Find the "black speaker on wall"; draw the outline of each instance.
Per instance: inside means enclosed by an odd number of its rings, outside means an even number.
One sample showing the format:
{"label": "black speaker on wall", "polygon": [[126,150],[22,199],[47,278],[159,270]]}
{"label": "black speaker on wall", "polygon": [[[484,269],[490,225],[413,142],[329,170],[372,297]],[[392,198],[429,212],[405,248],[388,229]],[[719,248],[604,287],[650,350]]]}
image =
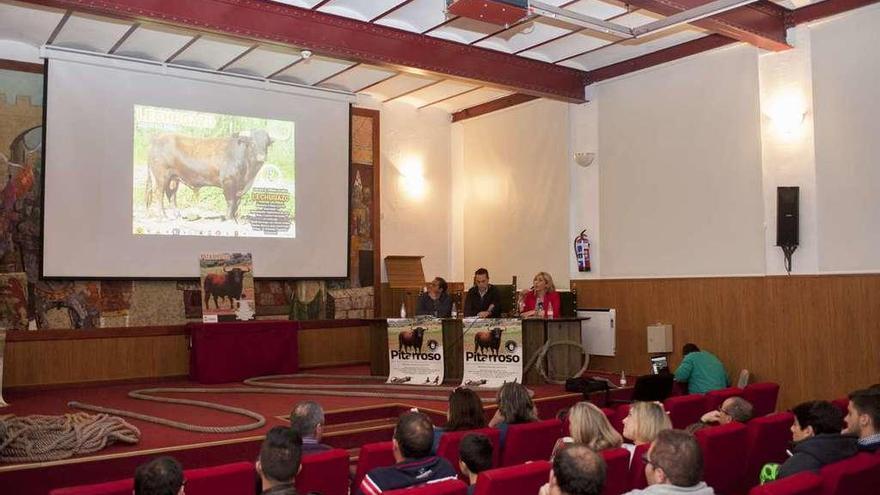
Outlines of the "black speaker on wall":
{"label": "black speaker on wall", "polygon": [[777,240],[776,245],[782,247],[794,247],[799,245],[799,187],[777,187]]}

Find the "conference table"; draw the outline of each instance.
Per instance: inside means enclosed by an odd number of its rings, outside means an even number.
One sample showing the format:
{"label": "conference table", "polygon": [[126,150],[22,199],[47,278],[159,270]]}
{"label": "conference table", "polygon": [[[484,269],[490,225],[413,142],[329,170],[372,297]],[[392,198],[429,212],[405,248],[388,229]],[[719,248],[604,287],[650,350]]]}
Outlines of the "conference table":
{"label": "conference table", "polygon": [[[572,317],[551,319],[522,319],[523,365],[528,364],[547,342],[570,341],[581,342],[581,322],[589,318]],[[463,334],[464,328],[462,319],[452,318],[443,318],[442,322],[444,358],[444,381],[461,381],[463,374],[463,354],[467,345],[472,343]],[[370,323],[370,352],[371,376],[389,376],[388,338],[388,325],[386,319],[372,319]],[[570,377],[580,370],[583,364],[583,352],[574,346],[557,346],[548,349],[545,357],[544,368],[549,374]],[[523,376],[523,383],[533,385],[545,383],[536,366],[532,366]]]}

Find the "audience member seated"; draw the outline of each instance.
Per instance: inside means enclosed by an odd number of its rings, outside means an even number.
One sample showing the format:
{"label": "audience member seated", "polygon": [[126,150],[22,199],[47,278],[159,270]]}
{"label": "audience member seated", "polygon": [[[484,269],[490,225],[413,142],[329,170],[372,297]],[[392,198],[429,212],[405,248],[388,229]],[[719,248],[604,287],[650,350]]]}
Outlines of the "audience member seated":
{"label": "audience member seated", "polygon": [[468,495],[473,495],[476,485],[479,473],[488,470],[492,468],[493,452],[493,448],[490,441],[485,435],[477,434],[469,434],[464,436],[459,446],[459,466],[462,473],[468,477]]}
{"label": "audience member seated", "polygon": [[606,474],[606,466],[602,457],[586,446],[574,444],[566,446],[554,457],[548,483],[541,487],[538,495],[601,495],[604,486]]}
{"label": "audience member seated", "polygon": [[324,412],[321,406],[317,403],[313,401],[303,401],[296,404],[290,416],[290,420],[291,430],[299,434],[302,439],[302,455],[306,455],[331,450],[331,446],[320,443],[323,434],[324,420]]}
{"label": "audience member seated", "polygon": [[452,307],[452,302],[451,298],[447,292],[447,283],[442,277],[437,277],[427,285],[427,291],[420,295],[417,303],[416,314],[418,316],[426,315],[441,318],[447,318],[451,317]]}
{"label": "audience member seated", "polygon": [[302,444],[302,439],[298,433],[288,428],[277,426],[270,430],[262,444],[258,461],[256,463],[256,470],[261,479],[262,487],[262,495],[296,495],[294,481],[301,468]]}
{"label": "audience member seated", "polygon": [[880,448],[880,385],[875,385],[870,388],[856,391],[850,394],[845,420],[846,426],[844,433],[858,437],[858,447],[860,451],[876,453]]}
{"label": "audience member seated", "polygon": [[714,390],[718,390],[728,387],[730,383],[725,369],[720,360],[713,354],[707,351],[702,351],[694,343],[688,343],[683,346],[683,358],[682,362],[674,374],[675,381],[687,383],[688,393],[704,393]]}
{"label": "audience member seated", "polygon": [[631,407],[628,415],[623,421],[623,437],[633,442],[621,445],[628,450],[632,456],[636,446],[653,442],[661,431],[672,429],[671,421],[660,403],[650,402],[634,402]]}
{"label": "audience member seated", "polygon": [[508,425],[533,422],[538,420],[537,410],[525,386],[514,382],[507,382],[497,392],[497,403],[498,409],[489,423],[489,427],[494,427],[500,429],[500,437],[499,441],[502,449],[505,443]]}
{"label": "audience member seated", "polygon": [[501,316],[501,305],[499,292],[494,285],[489,284],[489,272],[484,268],[479,268],[474,275],[474,286],[469,289],[466,295],[464,306],[464,317],[497,318]]}
{"label": "audience member seated", "polygon": [[709,425],[722,425],[734,422],[745,423],[752,419],[754,409],[751,403],[744,399],[739,397],[730,397],[724,401],[717,410],[708,412],[702,416],[700,422]]}
{"label": "audience member seated", "polygon": [[798,405],[791,410],[795,417],[791,428],[794,445],[792,449],[792,456],[781,465],[776,478],[779,479],[806,471],[816,472],[825,465],[842,460],[857,454],[857,442],[855,437],[840,434],[844,424],[843,416],[840,410],[827,401],[810,401]]}
{"label": "audience member seated", "polygon": [[473,390],[463,387],[457,387],[450,395],[448,401],[447,422],[443,428],[434,427],[434,432],[432,448],[432,453],[436,454],[442,434],[448,431],[457,431],[478,429],[486,427],[487,423],[485,417],[482,401],[478,395]]}
{"label": "audience member seated", "polygon": [[521,314],[521,318],[529,318],[533,317],[542,318],[547,317],[552,308],[554,318],[560,317],[561,312],[560,297],[556,290],[553,280],[550,274],[546,272],[540,272],[534,276],[532,289],[525,294]]}
{"label": "audience member seated", "polygon": [[185,483],[182,466],[176,459],[163,455],[137,467],[134,477],[134,495],[183,495]]}
{"label": "audience member seated", "polygon": [[433,436],[433,427],[429,418],[422,413],[413,411],[402,414],[395,429],[392,442],[394,459],[397,463],[392,466],[374,468],[367,473],[355,492],[356,495],[374,495],[386,491],[410,487],[431,482],[456,479],[457,473],[447,460],[430,454]]}
{"label": "audience member seated", "polygon": [[599,452],[603,450],[621,447],[623,440],[620,434],[613,428],[605,414],[596,406],[589,402],[584,401],[576,404],[568,411],[570,437],[561,438],[554,449],[554,456],[564,444],[569,443],[583,444],[594,451]]}
{"label": "audience member seated", "polygon": [[670,429],[660,432],[644,457],[646,477],[649,485],[646,489],[628,491],[628,495],[649,494],[658,494],[662,495],[683,493],[701,495],[714,495],[714,490],[702,481],[703,461],[702,453],[694,436],[684,431]]}

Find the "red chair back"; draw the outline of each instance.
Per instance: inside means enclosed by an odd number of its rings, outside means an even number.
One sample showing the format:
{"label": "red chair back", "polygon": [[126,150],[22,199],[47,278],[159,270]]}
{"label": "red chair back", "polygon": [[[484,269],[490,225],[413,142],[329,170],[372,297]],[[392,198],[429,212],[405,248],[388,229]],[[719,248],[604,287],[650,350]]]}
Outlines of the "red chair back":
{"label": "red chair back", "polygon": [[725,400],[732,397],[743,397],[743,389],[736,387],[730,387],[723,389],[707,392],[705,395],[707,401],[706,405],[707,407],[707,411],[717,410]]}
{"label": "red chair back", "polygon": [[743,483],[746,467],[747,429],[745,425],[735,422],[724,425],[706,428],[696,432],[696,437],[701,448],[704,460],[704,480],[719,494],[737,493]]}
{"label": "red chair back", "polygon": [[644,444],[642,445],[636,446],[630,461],[629,472],[629,488],[632,490],[643,489],[647,487],[648,485],[645,472],[645,464],[642,458],[645,453],[649,450],[650,444]]}
{"label": "red chair back", "polygon": [[[235,495],[249,495],[253,493],[255,482],[255,468],[252,463],[244,462],[234,463],[211,467],[185,470],[184,475],[186,482],[186,493],[190,495],[210,495],[220,493]],[[133,491],[133,478],[104,483],[57,489],[50,491],[50,495],[131,495]]]}
{"label": "red chair back", "polygon": [[[418,486],[383,492],[388,495],[466,495],[467,491],[467,485],[463,482],[459,480],[443,480],[445,481],[433,482]],[[299,487],[297,488],[299,494]]]}
{"label": "red chair back", "polygon": [[511,425],[508,428],[501,459],[501,466],[511,466],[530,461],[550,459],[554,446],[561,433],[561,422],[557,419],[541,421]]}
{"label": "red chair back", "polygon": [[843,398],[839,398],[831,401],[832,404],[843,412],[845,416],[848,412],[848,406],[849,400],[847,396]]}
{"label": "red chair back", "polygon": [[880,457],[865,453],[839,462],[824,466],[820,471],[823,486],[822,495],[876,495],[880,482]]}
{"label": "red chair back", "polygon": [[459,449],[461,441],[466,435],[472,433],[481,434],[487,437],[492,446],[493,467],[499,466],[501,456],[500,439],[500,430],[493,428],[485,428],[476,430],[444,432],[440,439],[437,452],[437,455],[448,460],[458,473],[460,477],[464,475],[459,469]]}
{"label": "red chair back", "polygon": [[606,479],[602,495],[620,495],[630,491],[628,480],[629,460],[629,451],[623,448],[616,448],[614,449],[607,449],[600,452],[606,464]]}
{"label": "red chair back", "polygon": [[353,489],[357,489],[361,482],[368,472],[374,468],[379,467],[391,466],[396,463],[393,454],[393,443],[390,441],[364,444],[360,450],[360,452],[355,476],[352,482]]}
{"label": "red chair back", "polygon": [[664,401],[664,408],[668,413],[674,429],[684,429],[691,424],[699,422],[703,414],[709,410],[706,397],[699,394],[686,395],[671,397]]}
{"label": "red chair back", "polygon": [[333,449],[328,451],[302,456],[302,469],[296,478],[295,485],[299,493],[317,492],[323,495],[348,495],[349,489],[349,456],[347,450]]}
{"label": "red chair back", "polygon": [[754,417],[761,417],[775,412],[780,385],[776,383],[768,382],[747,385],[743,390],[743,398],[752,404],[754,412]]}
{"label": "red chair back", "polygon": [[804,472],[776,481],[752,488],[747,495],[821,495],[822,487],[822,481],[819,476],[811,472]]}
{"label": "red chair back", "polygon": [[613,418],[609,418],[612,425],[619,433],[623,434],[623,420],[627,417],[629,413],[631,408],[631,404],[621,404],[614,410]]}
{"label": "red chair back", "polygon": [[530,463],[485,471],[479,474],[477,481],[474,495],[536,495],[539,491],[541,486],[549,481],[549,473],[552,465],[547,461],[538,461]]}
{"label": "red chair back", "polygon": [[795,417],[789,412],[783,412],[755,418],[747,424],[747,463],[743,487],[748,488],[759,482],[760,471],[764,464],[771,463],[783,463],[787,458],[786,450],[792,438],[791,428]]}

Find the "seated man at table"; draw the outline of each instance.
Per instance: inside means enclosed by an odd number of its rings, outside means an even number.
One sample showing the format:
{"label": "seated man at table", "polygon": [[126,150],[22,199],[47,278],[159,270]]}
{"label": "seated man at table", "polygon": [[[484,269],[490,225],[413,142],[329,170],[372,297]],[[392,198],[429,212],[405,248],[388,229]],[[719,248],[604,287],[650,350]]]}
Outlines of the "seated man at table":
{"label": "seated man at table", "polygon": [[489,283],[489,275],[487,269],[483,268],[479,268],[474,275],[474,286],[468,290],[465,301],[464,313],[464,317],[492,318],[499,318],[501,313],[500,304],[500,297],[497,288]]}
{"label": "seated man at table", "polygon": [[302,454],[305,455],[327,451],[333,448],[320,442],[323,434],[324,420],[324,412],[321,406],[317,403],[313,401],[303,401],[296,404],[290,416],[290,421],[291,429],[299,434],[302,438]]}
{"label": "seated man at table", "polygon": [[683,346],[683,361],[673,375],[676,382],[687,382],[688,393],[695,394],[701,394],[711,391],[726,388],[730,384],[723,364],[715,355],[707,351],[702,351],[694,343],[688,343]]}
{"label": "seated man at table", "polygon": [[355,491],[355,495],[376,495],[385,491],[400,489],[432,482],[457,479],[457,472],[446,459],[430,455],[433,439],[433,425],[427,416],[420,412],[412,411],[401,415],[393,435],[393,454],[397,464],[391,466],[375,468],[369,471]]}

